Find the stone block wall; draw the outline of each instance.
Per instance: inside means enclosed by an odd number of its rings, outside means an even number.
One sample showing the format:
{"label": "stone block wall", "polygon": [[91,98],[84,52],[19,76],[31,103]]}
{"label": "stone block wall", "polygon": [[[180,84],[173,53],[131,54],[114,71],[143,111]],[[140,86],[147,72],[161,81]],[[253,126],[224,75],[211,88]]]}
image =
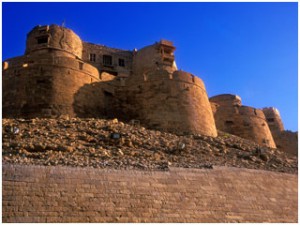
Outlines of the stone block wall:
{"label": "stone block wall", "polygon": [[280,222],[298,223],[298,208],[297,175],[235,168],[217,167],[211,170],[205,169],[194,169],[172,168],[167,172],[155,171],[118,170],[84,168],[57,167],[29,166],[2,164],[2,222],[75,222],[195,222],[254,222]]}

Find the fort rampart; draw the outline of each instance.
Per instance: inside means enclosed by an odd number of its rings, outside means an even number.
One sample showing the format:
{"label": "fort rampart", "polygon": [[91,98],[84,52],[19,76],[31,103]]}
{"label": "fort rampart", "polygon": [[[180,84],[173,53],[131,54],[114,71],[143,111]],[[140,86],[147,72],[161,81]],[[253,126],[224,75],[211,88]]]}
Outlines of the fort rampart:
{"label": "fort rampart", "polygon": [[256,170],[220,167],[216,167],[212,170],[204,169],[194,169],[172,168],[168,172],[156,171],[119,170],[84,168],[29,166],[4,164],[2,170],[2,218],[3,222],[87,222],[212,222],[216,223],[223,222],[282,222],[297,223],[298,210],[297,175]]}

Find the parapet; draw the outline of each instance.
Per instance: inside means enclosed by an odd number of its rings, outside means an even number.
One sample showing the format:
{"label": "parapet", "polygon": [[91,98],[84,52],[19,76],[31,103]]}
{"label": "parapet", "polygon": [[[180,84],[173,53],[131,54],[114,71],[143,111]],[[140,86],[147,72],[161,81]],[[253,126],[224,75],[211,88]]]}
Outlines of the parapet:
{"label": "parapet", "polygon": [[205,90],[205,86],[202,80],[196,76],[192,74],[181,70],[178,70],[174,72],[172,76],[172,79],[196,85]]}
{"label": "parapet", "polygon": [[264,120],[266,120],[265,116],[262,110],[252,107],[248,106],[241,106],[239,109],[239,111],[240,115],[249,116],[253,116],[258,117]]}
{"label": "parapet", "polygon": [[220,94],[222,95],[217,95],[210,98],[210,102],[212,102],[216,103],[221,106],[241,106],[241,97],[237,95],[227,94]]}
{"label": "parapet", "polygon": [[52,57],[50,53],[39,57],[31,57],[25,56],[13,58],[6,61],[3,63],[6,65],[4,71],[5,71],[4,75],[7,76],[21,73],[22,74],[27,74],[26,70],[32,71],[37,70],[42,70],[43,67],[63,67],[67,69],[74,70],[87,74],[95,79],[99,79],[99,74],[97,69],[89,64],[82,61],[67,57],[60,56]]}
{"label": "parapet", "polygon": [[72,30],[61,26],[55,25],[47,25],[45,26],[37,26],[32,29],[27,35],[26,48],[25,54],[31,54],[39,50],[47,48],[52,48],[61,50],[78,58],[82,59],[82,42],[79,36],[75,34]]}

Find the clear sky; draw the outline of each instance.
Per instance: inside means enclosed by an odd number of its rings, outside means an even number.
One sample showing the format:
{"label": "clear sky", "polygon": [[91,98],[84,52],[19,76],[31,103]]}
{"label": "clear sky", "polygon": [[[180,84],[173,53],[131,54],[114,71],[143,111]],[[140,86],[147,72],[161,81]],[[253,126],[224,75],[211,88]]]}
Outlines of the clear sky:
{"label": "clear sky", "polygon": [[286,129],[294,131],[298,130],[298,12],[297,3],[192,3],[2,3],[2,31],[3,59],[24,54],[26,35],[35,25],[57,24],[61,25],[65,20],[65,26],[71,29],[85,41],[128,50],[138,49],[162,39],[172,40],[177,48],[175,53],[176,61],[178,68],[194,74],[204,81],[209,97],[220,94],[228,93],[240,95],[243,105],[259,108],[272,106],[279,109]]}

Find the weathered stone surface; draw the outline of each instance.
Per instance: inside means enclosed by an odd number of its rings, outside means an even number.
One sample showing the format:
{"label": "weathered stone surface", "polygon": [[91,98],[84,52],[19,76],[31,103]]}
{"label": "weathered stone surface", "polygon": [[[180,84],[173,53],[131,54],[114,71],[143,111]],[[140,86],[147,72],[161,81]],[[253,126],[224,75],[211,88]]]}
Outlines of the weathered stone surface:
{"label": "weathered stone surface", "polygon": [[13,165],[4,163],[2,167],[2,222],[26,222],[30,223],[37,222],[53,222],[60,223],[75,222],[167,222],[171,223],[178,222],[212,222],[216,223],[235,222],[249,222],[253,223],[268,222],[284,223],[298,223],[298,210],[297,175],[265,171],[223,167],[213,167],[213,169],[191,169],[170,167],[169,171],[151,171],[75,168],[60,166],[51,167],[27,165]]}

